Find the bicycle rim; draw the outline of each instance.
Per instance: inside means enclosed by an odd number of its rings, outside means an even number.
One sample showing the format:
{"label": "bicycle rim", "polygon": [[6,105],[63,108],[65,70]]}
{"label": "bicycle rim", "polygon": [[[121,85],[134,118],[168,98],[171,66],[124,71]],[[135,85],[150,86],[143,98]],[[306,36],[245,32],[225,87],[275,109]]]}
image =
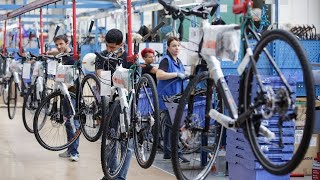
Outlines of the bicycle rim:
{"label": "bicycle rim", "polygon": [[100,84],[98,80],[95,75],[91,74],[87,74],[82,81],[81,85],[81,89],[79,99],[79,111],[80,117],[81,127],[83,134],[88,141],[93,142],[97,141],[101,135],[102,131],[103,116],[104,116],[102,112],[102,105],[106,105],[101,102],[100,93]]}
{"label": "bicycle rim", "polygon": [[[310,139],[312,135],[315,103],[314,100],[315,95],[313,87],[314,87],[313,77],[305,54],[298,40],[288,32],[281,30],[273,30],[264,34],[261,40],[257,45],[254,51],[254,58],[256,61],[259,76],[253,75],[252,65],[248,70],[244,86],[245,90],[244,101],[245,109],[247,109],[251,103],[256,104],[260,100],[264,100],[262,104],[256,108],[250,119],[247,120],[246,129],[252,150],[256,158],[261,164],[263,168],[273,174],[280,175],[285,175],[293,171],[302,161],[309,146]],[[275,138],[271,140],[267,140],[264,136],[258,134],[262,124],[270,130],[275,133]],[[272,52],[273,48],[282,52],[274,56],[268,57],[265,51]],[[275,62],[284,78],[282,79],[274,66],[269,62]],[[261,78],[264,91],[257,83],[257,77]],[[304,92],[306,97],[302,99],[296,98]],[[295,135],[299,142],[295,149]],[[290,70],[286,69],[290,64],[294,70]],[[291,90],[291,94],[286,85],[285,80]],[[261,92],[265,92],[263,97]],[[295,133],[300,131],[300,134]]]}

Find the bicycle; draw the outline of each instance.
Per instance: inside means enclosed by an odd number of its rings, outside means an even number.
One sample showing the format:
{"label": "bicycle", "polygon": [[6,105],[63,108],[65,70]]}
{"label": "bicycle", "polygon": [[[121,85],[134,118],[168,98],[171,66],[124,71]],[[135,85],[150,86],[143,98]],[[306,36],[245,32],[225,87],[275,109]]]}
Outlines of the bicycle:
{"label": "bicycle", "polygon": [[[15,116],[17,104],[17,95],[18,91],[20,92],[20,96],[23,97],[25,93],[25,90],[28,89],[28,84],[27,82],[23,80],[23,70],[26,70],[31,68],[30,66],[26,66],[24,67],[25,64],[29,59],[18,52],[17,54],[21,59],[20,63],[14,60],[12,60],[9,64],[9,69],[11,76],[9,77],[8,84],[8,100],[7,107],[9,119],[11,119],[12,120]],[[30,76],[26,77],[24,78],[30,78],[28,77]]]}
{"label": "bicycle", "polygon": [[[42,55],[47,58],[50,58],[55,61],[58,61],[58,65],[53,64],[53,69],[56,69],[55,76],[55,82],[53,92],[44,99],[36,110],[33,125],[35,135],[40,145],[49,150],[56,151],[64,149],[71,145],[80,135],[82,131],[87,140],[92,141],[96,141],[100,137],[102,129],[101,125],[96,124],[98,120],[104,119],[105,112],[104,114],[105,105],[104,101],[99,101],[99,96],[97,96],[96,91],[100,91],[100,85],[97,77],[91,74],[85,75],[82,69],[81,61],[77,61],[74,65],[62,65],[61,62],[63,56],[70,56],[71,54],[66,53],[54,56]],[[55,135],[59,135],[60,128],[67,123],[68,126],[72,127],[74,133],[74,137],[68,137],[68,140],[55,139]],[[40,116],[42,113],[45,117],[50,116],[49,122],[52,124],[52,128],[48,132],[44,132],[44,127],[43,123],[45,123]],[[56,131],[50,141],[57,141],[52,144],[48,144],[52,142],[46,142],[45,138],[54,130]],[[67,86],[75,84],[75,93],[69,93]],[[88,131],[87,127],[91,128],[88,124],[89,121],[92,127],[99,130],[95,132]],[[89,32],[91,31],[93,23],[90,24]],[[62,129],[62,133],[66,133],[66,129]],[[63,118],[63,116],[67,117],[70,121]],[[89,95],[85,94],[88,92],[92,94]],[[69,110],[71,109],[71,112],[64,112]],[[47,128],[50,129],[50,123]],[[94,99],[94,102],[90,100]]]}
{"label": "bicycle", "polygon": [[[234,14],[243,14],[242,23],[240,27],[236,25],[228,27],[224,32],[241,30],[240,34],[246,54],[236,70],[240,76],[239,84],[238,101],[238,107],[230,90],[234,85],[228,85],[221,68],[221,63],[213,53],[209,54],[204,50],[205,46],[200,44],[198,53],[202,59],[202,65],[208,70],[197,75],[191,80],[182,97],[178,107],[173,126],[172,149],[172,164],[177,179],[203,179],[207,177],[216,159],[220,146],[224,127],[239,132],[241,128],[245,139],[249,141],[251,148],[255,157],[265,170],[273,174],[280,175],[288,174],[296,168],[302,160],[307,150],[312,133],[314,117],[314,82],[310,67],[303,49],[296,38],[288,32],[281,30],[265,31],[261,37],[255,31],[252,18],[252,0],[246,0],[241,3],[235,0],[233,10]],[[191,158],[189,166],[180,164],[178,157],[178,139],[181,126],[194,133],[199,132],[202,136],[197,140],[201,146],[199,151],[189,156]],[[280,151],[289,146],[293,149],[294,143],[285,140],[289,138],[285,128],[289,124],[300,124],[303,131],[300,143],[294,152],[292,151],[289,158],[282,161],[275,159],[268,153],[269,149],[275,149]],[[306,119],[303,123],[298,121],[300,107],[296,102],[293,88],[291,83],[294,79],[293,73],[299,74],[294,77],[303,81],[306,94]],[[170,13],[177,16],[193,15],[207,19],[210,10],[203,4],[195,8],[187,9],[178,8],[167,4],[162,0],[158,1]],[[196,101],[204,102],[202,117],[206,120],[203,127],[196,125],[191,118],[193,114],[194,105]],[[285,50],[278,54],[279,60],[269,52],[275,47],[279,46]],[[215,30],[215,26],[203,26],[204,34],[200,42],[206,41],[206,32]],[[296,70],[290,74],[285,69],[288,65],[284,59],[290,59],[289,63],[293,63]],[[271,128],[261,122],[277,121],[277,128]],[[257,43],[253,51],[249,38],[253,38]],[[203,94],[198,96],[194,94],[195,90],[202,90]],[[216,106],[211,106],[213,101]],[[217,46],[223,45],[217,42]],[[225,43],[223,47],[229,47]]]}
{"label": "bicycle", "polygon": [[47,87],[47,81],[53,78],[49,78],[48,69],[47,67],[48,65],[47,61],[42,59],[44,58],[40,55],[40,56],[33,55],[32,53],[29,53],[31,57],[31,58],[35,59],[34,66],[32,72],[31,82],[30,87],[29,87],[27,92],[24,97],[22,113],[23,122],[24,126],[28,132],[33,133],[33,125],[34,115],[36,110],[41,102],[47,95],[51,93],[52,89],[53,88]]}
{"label": "bicycle", "polygon": [[11,76],[11,72],[9,70],[10,63],[13,59],[14,58],[12,54],[5,55],[1,53],[0,52],[1,59],[2,57],[3,65],[3,75],[1,83],[1,91],[2,99],[5,105],[8,105],[8,85],[9,79]]}
{"label": "bicycle", "polygon": [[[159,117],[159,105],[157,92],[154,80],[149,74],[144,74],[140,76],[141,71],[138,62],[139,43],[137,39],[134,43],[135,64],[129,69],[124,69],[119,65],[123,62],[116,57],[117,52],[110,53],[109,57],[104,57],[97,53],[96,54],[99,58],[103,59],[107,62],[114,62],[117,64],[116,69],[112,77],[113,86],[111,88],[110,100],[112,101],[112,106],[111,106],[104,124],[104,129],[102,137],[101,150],[101,161],[104,174],[107,179],[113,179],[118,175],[123,165],[126,158],[129,145],[129,140],[133,138],[134,151],[139,165],[143,168],[149,168],[153,163],[158,145]],[[142,42],[150,36],[155,34],[160,27],[164,26],[163,22],[158,25],[150,32],[141,39]],[[138,99],[144,96],[144,100]]]}

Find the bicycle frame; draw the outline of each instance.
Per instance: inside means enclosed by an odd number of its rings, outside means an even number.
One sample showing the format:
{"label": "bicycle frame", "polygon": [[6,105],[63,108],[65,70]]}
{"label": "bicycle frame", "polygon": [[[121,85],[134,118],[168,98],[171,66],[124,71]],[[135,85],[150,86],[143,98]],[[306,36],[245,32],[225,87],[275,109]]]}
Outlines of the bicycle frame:
{"label": "bicycle frame", "polygon": [[[121,108],[120,123],[121,132],[125,132],[125,122],[126,120],[129,128],[131,124],[131,117],[135,116],[133,115],[135,114],[130,114],[130,110],[131,108],[135,108],[137,107],[132,107],[133,104],[136,104],[136,94],[134,84],[135,81],[139,79],[139,77],[136,77],[136,72],[140,71],[139,70],[137,63],[133,65],[132,65],[130,69],[132,70],[132,73],[130,73],[130,84],[131,88],[130,92],[125,88],[114,85],[115,86],[111,87],[111,97],[117,93],[115,92],[118,92],[120,103]],[[117,66],[116,69],[117,70],[120,66]],[[112,79],[113,81],[116,79]]]}

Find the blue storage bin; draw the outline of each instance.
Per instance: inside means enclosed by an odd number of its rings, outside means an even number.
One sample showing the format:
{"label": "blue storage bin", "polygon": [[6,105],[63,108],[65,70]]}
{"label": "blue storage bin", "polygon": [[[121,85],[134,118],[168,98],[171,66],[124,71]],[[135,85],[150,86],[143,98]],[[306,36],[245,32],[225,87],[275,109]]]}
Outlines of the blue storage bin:
{"label": "blue storage bin", "polygon": [[234,163],[228,163],[229,175],[230,180],[271,180],[269,179],[276,180],[288,180],[290,179],[290,175],[278,176],[271,174],[265,170],[254,170],[248,169],[241,165]]}
{"label": "blue storage bin", "polygon": [[[278,127],[278,123],[279,119],[278,121],[279,116],[273,116],[272,119],[265,120],[267,119],[262,120],[262,124],[267,127]],[[295,126],[294,121],[285,121],[282,123],[282,127],[293,127]]]}
{"label": "blue storage bin", "polygon": [[[138,112],[140,112],[140,115],[142,116],[146,116],[150,115],[148,114],[149,112],[153,113],[153,110],[152,110],[148,99],[144,91],[145,90],[140,90],[138,102]],[[149,88],[147,88],[147,92],[150,98],[150,100],[152,100],[152,96],[151,89]]]}
{"label": "blue storage bin", "polygon": [[314,128],[313,133],[316,134],[320,134],[320,110],[316,110],[315,113],[315,117]]}

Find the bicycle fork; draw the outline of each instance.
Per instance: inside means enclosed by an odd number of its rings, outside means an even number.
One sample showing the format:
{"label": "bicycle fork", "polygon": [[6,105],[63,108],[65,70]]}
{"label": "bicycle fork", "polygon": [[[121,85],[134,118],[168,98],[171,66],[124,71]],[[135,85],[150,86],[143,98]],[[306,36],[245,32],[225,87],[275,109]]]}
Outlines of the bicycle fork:
{"label": "bicycle fork", "polygon": [[71,109],[72,113],[70,116],[71,116],[69,120],[74,133],[76,132],[76,126],[75,128],[74,118],[73,118],[76,113],[74,108],[70,94],[67,87],[64,83],[60,83],[60,87],[61,91],[64,96],[64,97],[67,101],[67,103]]}
{"label": "bicycle fork", "polygon": [[[210,109],[209,116],[213,119],[214,119],[218,122],[223,126],[229,129],[234,130],[237,128],[239,128],[241,124],[245,122],[243,119],[248,117],[252,112],[254,110],[250,110],[246,112],[239,117],[238,114],[238,109],[233,97],[224,77],[220,64],[220,61],[213,56],[210,56],[207,63],[208,63],[208,68],[210,72],[210,77],[213,78],[218,89],[218,92],[220,92],[230,114],[230,116],[225,115],[221,113],[214,109]],[[271,132],[268,128],[263,125],[260,125],[259,130],[259,134],[261,134],[268,139],[271,140],[275,138],[275,133]]]}
{"label": "bicycle fork", "polygon": [[18,72],[13,72],[13,79],[15,83],[16,84],[19,91],[20,93],[21,91],[20,82]]}
{"label": "bicycle fork", "polygon": [[130,125],[130,119],[129,108],[130,110],[129,104],[131,104],[133,95],[134,97],[134,92],[133,92],[131,97],[129,103],[127,101],[128,91],[126,89],[122,88],[118,88],[119,98],[121,107],[120,116],[120,127],[121,133],[126,133],[126,137],[128,137],[128,133],[127,133],[125,121],[127,121],[128,128]]}

